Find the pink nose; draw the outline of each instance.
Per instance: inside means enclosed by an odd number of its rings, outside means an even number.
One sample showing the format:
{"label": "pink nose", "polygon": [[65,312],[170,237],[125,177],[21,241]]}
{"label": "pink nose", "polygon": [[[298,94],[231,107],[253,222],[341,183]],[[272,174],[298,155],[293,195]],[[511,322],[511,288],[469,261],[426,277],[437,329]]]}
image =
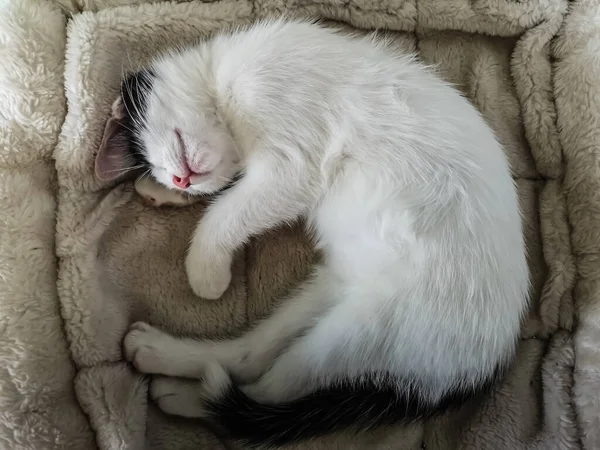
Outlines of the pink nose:
{"label": "pink nose", "polygon": [[182,178],[174,175],[173,177],[173,181],[176,186],[182,189],[186,189],[191,185],[189,176],[185,177]]}

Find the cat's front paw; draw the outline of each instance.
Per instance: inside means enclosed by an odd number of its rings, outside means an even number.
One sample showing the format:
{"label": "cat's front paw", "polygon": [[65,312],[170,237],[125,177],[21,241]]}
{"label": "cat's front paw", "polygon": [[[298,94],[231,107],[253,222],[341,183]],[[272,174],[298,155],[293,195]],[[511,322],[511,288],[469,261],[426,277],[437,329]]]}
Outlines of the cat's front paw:
{"label": "cat's front paw", "polygon": [[156,207],[160,207],[164,205],[173,206],[185,206],[190,205],[200,200],[200,197],[193,197],[185,194],[179,191],[169,189],[159,183],[152,178],[148,177],[142,177],[135,181],[134,187],[136,191],[148,206]]}
{"label": "cat's front paw", "polygon": [[217,299],[221,297],[228,287],[231,281],[231,257],[227,255],[215,255],[214,253],[204,252],[200,247],[192,246],[186,258],[186,271],[189,283],[193,291],[196,295],[205,299]]}

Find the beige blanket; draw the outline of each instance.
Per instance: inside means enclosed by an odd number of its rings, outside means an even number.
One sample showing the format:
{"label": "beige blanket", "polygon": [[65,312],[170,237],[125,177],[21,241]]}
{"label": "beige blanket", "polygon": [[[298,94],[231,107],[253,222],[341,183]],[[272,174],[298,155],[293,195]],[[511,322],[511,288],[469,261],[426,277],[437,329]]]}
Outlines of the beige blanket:
{"label": "beige blanket", "polygon": [[219,449],[229,445],[199,424],[164,415],[146,401],[147,380],[132,371],[122,360],[121,339],[129,323],[142,319],[174,333],[210,337],[238,332],[270,311],[271,305],[305,276],[312,260],[312,249],[299,228],[284,228],[252,241],[235,262],[233,285],[221,301],[202,301],[191,294],[183,269],[183,257],[190,231],[202,213],[203,203],[180,209],[146,207],[133,192],[130,183],[116,187],[99,184],[93,177],[93,159],[122,74],[139,67],[160,50],[202,37],[220,27],[286,11],[331,19],[365,30],[383,28],[395,46],[417,52],[424,61],[438,64],[442,74],[464,91],[494,127],[510,158],[521,196],[532,281],[532,309],[523,334],[516,365],[500,389],[482,403],[420,426],[396,427],[357,437],[338,435],[298,447],[312,449],[549,449],[600,448],[600,57],[600,4],[595,0],[573,1],[568,12],[566,0],[229,0],[219,2],[139,4],[141,0],[1,0],[0,5],[0,415],[0,449]]}

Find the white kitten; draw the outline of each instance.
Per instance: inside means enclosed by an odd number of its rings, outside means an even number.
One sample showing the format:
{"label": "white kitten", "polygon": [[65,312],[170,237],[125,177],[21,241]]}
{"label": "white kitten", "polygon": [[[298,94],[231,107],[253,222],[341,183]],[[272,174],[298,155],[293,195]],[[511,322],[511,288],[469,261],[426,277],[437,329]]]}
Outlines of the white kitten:
{"label": "white kitten", "polygon": [[261,23],[166,56],[124,81],[119,111],[110,119],[97,163],[97,174],[104,178],[137,163],[146,164],[159,182],[194,194],[213,193],[226,186],[239,171],[243,176],[208,208],[193,237],[185,265],[193,291],[204,298],[220,298],[230,282],[232,254],[254,235],[304,216],[326,258],[311,278],[269,318],[237,340],[213,342],[178,339],[142,323],[134,324],[125,340],[126,357],[142,372],[185,378],[155,378],[150,393],[164,411],[185,416],[211,418],[232,436],[253,444],[276,445],[352,426],[369,427],[401,420],[419,420],[463,402],[490,386],[513,360],[521,322],[528,303],[528,276],[517,196],[504,153],[484,120],[467,100],[408,55],[394,54],[372,40],[348,37],[310,23],[277,21]]}

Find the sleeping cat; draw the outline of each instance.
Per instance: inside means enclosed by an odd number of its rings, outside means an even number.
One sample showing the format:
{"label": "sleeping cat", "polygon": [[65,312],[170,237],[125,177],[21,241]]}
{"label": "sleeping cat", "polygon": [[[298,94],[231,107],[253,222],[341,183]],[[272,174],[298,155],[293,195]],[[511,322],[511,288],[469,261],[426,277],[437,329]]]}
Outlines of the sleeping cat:
{"label": "sleeping cat", "polygon": [[152,380],[150,395],[169,414],[208,419],[229,435],[252,445],[276,446],[344,429],[364,429],[397,422],[423,420],[488,390],[514,360],[522,317],[527,310],[529,281],[517,194],[503,150],[477,110],[454,89],[409,55],[394,53],[373,39],[349,37],[313,23],[277,20],[256,24],[171,53],[125,80],[96,161],[97,176],[108,180],[129,167],[146,166],[161,184],[193,194],[211,194],[224,187],[238,171],[244,175],[209,206],[194,234],[186,260],[186,270],[193,292],[206,299],[218,299],[230,284],[232,255],[253,236],[303,216],[325,258],[311,277],[268,318],[237,339],[212,342],[174,337],[144,323],[133,324],[124,341],[125,355],[140,372],[159,375]]}

